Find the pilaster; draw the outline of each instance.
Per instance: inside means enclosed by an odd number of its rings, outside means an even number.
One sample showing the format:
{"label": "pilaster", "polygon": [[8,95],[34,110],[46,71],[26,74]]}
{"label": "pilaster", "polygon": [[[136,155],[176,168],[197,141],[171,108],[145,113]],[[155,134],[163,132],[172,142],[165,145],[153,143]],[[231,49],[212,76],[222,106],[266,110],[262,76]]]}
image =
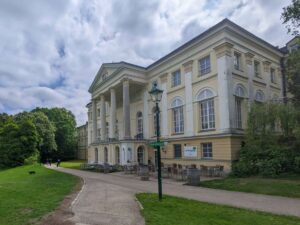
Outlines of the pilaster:
{"label": "pilaster", "polygon": [[218,83],[218,98],[219,106],[220,128],[221,131],[226,132],[230,131],[234,126],[235,121],[234,118],[234,107],[233,90],[233,86],[232,75],[233,67],[232,50],[233,44],[229,43],[230,42],[226,42],[214,48],[217,58]]}
{"label": "pilaster", "polygon": [[188,136],[193,136],[194,132],[193,113],[193,103],[192,84],[192,74],[193,60],[192,60],[183,64],[184,73],[185,85],[185,102],[186,106],[185,109],[186,119],[186,123],[184,127],[185,135]]}

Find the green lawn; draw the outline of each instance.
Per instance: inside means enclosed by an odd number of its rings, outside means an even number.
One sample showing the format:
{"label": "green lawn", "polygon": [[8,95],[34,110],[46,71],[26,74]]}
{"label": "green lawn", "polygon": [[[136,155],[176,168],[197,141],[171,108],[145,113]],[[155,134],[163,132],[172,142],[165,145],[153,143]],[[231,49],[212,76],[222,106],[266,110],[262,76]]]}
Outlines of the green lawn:
{"label": "green lawn", "polygon": [[[51,170],[39,165],[32,165],[28,166],[24,166],[6,170],[0,171],[0,225],[21,225],[32,224],[46,214],[52,211],[57,207],[67,194],[71,192],[79,181],[79,179],[73,176]],[[36,171],[36,174],[32,175],[27,174],[32,170]]]}
{"label": "green lawn", "polygon": [[60,166],[66,168],[76,169],[80,169],[80,166],[81,164],[87,162],[84,160],[73,160],[69,161],[61,162]]}
{"label": "green lawn", "polygon": [[146,225],[251,225],[255,224],[260,225],[300,225],[300,218],[276,215],[231,207],[200,202],[192,200],[168,196],[165,195],[162,202],[158,202],[156,194],[141,193],[136,195],[138,199],[144,207],[142,213],[146,221]]}
{"label": "green lawn", "polygon": [[200,186],[204,187],[234,191],[246,192],[263,194],[289,197],[293,197],[300,198],[300,176],[288,176],[284,178],[271,179],[269,178],[252,177],[248,178],[231,178],[231,177],[219,180],[215,180],[207,181],[200,182]]}

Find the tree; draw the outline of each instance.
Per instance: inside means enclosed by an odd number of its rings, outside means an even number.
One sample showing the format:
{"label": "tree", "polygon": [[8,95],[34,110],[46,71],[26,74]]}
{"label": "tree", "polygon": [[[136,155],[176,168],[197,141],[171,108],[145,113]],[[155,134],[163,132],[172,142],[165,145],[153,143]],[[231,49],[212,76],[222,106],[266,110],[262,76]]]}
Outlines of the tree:
{"label": "tree", "polygon": [[[290,53],[287,58],[286,63],[286,64],[287,86],[288,90],[293,96],[293,98],[292,99],[296,107],[300,108],[300,49],[299,49]],[[300,47],[300,42],[299,45]]]}
{"label": "tree", "polygon": [[[287,87],[290,93],[293,94],[293,98],[294,102],[297,107],[300,107],[300,50],[298,47],[298,50],[292,51],[288,56],[286,60],[286,67],[287,83]],[[283,20],[283,24],[285,24],[289,33],[295,36],[299,36],[300,22],[300,0],[293,0],[291,5],[288,6],[283,8],[282,18]],[[299,45],[300,47],[300,42]]]}
{"label": "tree", "polygon": [[55,128],[46,115],[42,112],[23,112],[16,115],[15,116],[15,120],[17,121],[28,120],[28,119],[32,121],[36,127],[38,135],[38,146],[37,146],[39,153],[41,162],[45,162],[47,158],[52,158],[54,154],[55,154],[57,150],[57,146],[55,140]]}
{"label": "tree", "polygon": [[37,108],[32,111],[33,112],[43,112],[48,118],[51,122],[55,128],[55,139],[57,146],[57,151],[54,156],[53,158],[59,158],[63,160],[69,159],[73,159],[75,157],[76,145],[76,125],[75,116],[71,113],[73,112],[69,111],[64,108],[53,108],[49,109],[45,108]]}
{"label": "tree", "polygon": [[299,35],[300,21],[300,0],[293,0],[291,5],[288,6],[283,8],[282,19],[283,17],[283,24],[285,24],[288,30],[288,33],[292,33],[291,34],[296,36]]}
{"label": "tree", "polygon": [[24,120],[17,123],[11,119],[6,121],[0,129],[0,168],[13,167],[23,165],[25,160],[30,157],[37,154],[37,149],[38,137],[36,129],[34,124],[29,120]]}
{"label": "tree", "polygon": [[275,176],[283,172],[300,172],[300,123],[297,119],[299,112],[290,102],[286,105],[282,104],[262,103],[264,104],[253,104],[250,109],[246,134],[245,137],[245,146],[241,148],[239,160],[237,163],[233,164],[233,174],[239,176],[247,176],[260,174],[266,176]]}

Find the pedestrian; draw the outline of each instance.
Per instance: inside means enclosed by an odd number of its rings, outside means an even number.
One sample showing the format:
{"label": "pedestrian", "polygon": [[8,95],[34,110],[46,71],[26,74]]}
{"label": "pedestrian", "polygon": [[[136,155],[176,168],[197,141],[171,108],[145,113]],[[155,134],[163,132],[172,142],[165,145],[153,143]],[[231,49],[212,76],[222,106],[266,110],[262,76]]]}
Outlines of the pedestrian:
{"label": "pedestrian", "polygon": [[49,166],[51,166],[52,160],[50,157],[49,162]]}
{"label": "pedestrian", "polygon": [[57,167],[61,166],[60,165],[60,159],[57,159]]}

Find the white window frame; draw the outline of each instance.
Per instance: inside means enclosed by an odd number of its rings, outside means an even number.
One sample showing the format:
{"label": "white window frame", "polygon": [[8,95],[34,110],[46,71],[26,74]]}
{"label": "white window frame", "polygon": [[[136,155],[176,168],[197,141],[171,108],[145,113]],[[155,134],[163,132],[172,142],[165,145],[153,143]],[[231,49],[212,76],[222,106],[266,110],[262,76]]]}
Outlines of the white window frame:
{"label": "white window frame", "polygon": [[183,103],[181,99],[177,98],[175,98],[172,102],[171,104],[173,120],[173,132],[176,134],[180,133],[184,133],[184,120],[183,107]]}
{"label": "white window frame", "polygon": [[276,84],[277,83],[276,79],[276,75],[275,70],[274,68],[270,68],[270,77],[271,83]]}
{"label": "white window frame", "polygon": [[235,99],[235,108],[236,116],[235,115],[236,119],[235,117],[236,121],[236,128],[242,129],[242,103],[243,99],[240,97],[236,96]]}
{"label": "white window frame", "polygon": [[261,78],[261,75],[260,62],[256,60],[254,60],[254,71],[255,77]]}
{"label": "white window frame", "polygon": [[206,88],[199,93],[197,97],[197,101],[199,102],[199,106],[200,126],[200,130],[203,131],[208,130],[215,129],[215,118],[214,99],[215,95],[214,94],[210,89]]}
{"label": "white window frame", "polygon": [[237,84],[235,90],[234,94],[235,96],[235,118],[236,128],[242,129],[242,109],[243,99],[246,98],[246,91],[243,85],[239,84]]}
{"label": "white window frame", "polygon": [[175,87],[181,85],[181,71],[179,70],[175,71],[172,73],[172,87]]}
{"label": "white window frame", "polygon": [[137,134],[142,134],[143,132],[143,115],[141,111],[140,110],[137,114]]}
{"label": "white window frame", "polygon": [[237,70],[241,70],[241,53],[237,52],[234,52],[234,68]]}
{"label": "white window frame", "polygon": [[212,159],[213,157],[213,146],[211,142],[206,142],[208,143],[201,143],[202,149],[202,158],[205,159]]}
{"label": "white window frame", "polygon": [[199,75],[202,76],[207,74],[211,72],[211,64],[210,55],[206,56],[200,59],[199,62]]}

